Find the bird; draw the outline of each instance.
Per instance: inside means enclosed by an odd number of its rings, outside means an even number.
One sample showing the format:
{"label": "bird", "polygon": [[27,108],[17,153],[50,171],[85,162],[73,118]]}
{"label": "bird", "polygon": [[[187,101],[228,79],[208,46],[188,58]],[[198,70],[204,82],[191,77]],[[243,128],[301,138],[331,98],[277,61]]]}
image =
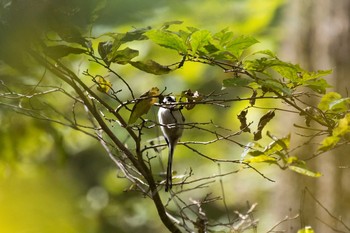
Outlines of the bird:
{"label": "bird", "polygon": [[176,103],[176,100],[174,96],[165,96],[161,101],[162,105],[159,109],[158,114],[158,119],[162,133],[164,137],[168,147],[168,160],[166,177],[165,190],[167,193],[172,187],[172,166],[174,150],[179,140],[182,135],[184,126],[185,119],[181,111],[181,107],[172,103]]}

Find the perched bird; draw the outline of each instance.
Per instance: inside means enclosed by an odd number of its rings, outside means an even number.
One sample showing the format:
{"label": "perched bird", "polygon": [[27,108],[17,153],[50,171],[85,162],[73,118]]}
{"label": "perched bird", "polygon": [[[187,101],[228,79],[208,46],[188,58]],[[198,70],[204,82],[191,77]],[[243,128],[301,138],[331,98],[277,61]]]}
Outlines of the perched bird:
{"label": "perched bird", "polygon": [[166,192],[172,188],[172,165],[174,150],[183,132],[183,124],[185,120],[181,112],[181,108],[174,104],[172,104],[176,102],[175,97],[171,96],[167,96],[161,101],[163,105],[159,108],[158,115],[158,120],[160,124],[160,127],[169,149],[168,156],[168,160],[166,180],[165,189]]}

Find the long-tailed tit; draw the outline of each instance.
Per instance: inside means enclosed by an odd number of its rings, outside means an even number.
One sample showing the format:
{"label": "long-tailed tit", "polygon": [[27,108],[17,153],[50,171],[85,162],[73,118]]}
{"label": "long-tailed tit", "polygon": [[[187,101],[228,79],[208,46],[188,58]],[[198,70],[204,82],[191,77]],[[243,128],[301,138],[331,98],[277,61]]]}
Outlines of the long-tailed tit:
{"label": "long-tailed tit", "polygon": [[166,180],[165,189],[166,192],[172,188],[172,167],[173,155],[176,144],[177,145],[178,141],[182,135],[183,129],[183,124],[185,120],[180,109],[177,105],[171,104],[176,102],[175,97],[171,96],[167,96],[162,100],[163,106],[159,108],[158,114],[158,118],[160,125],[161,130],[163,134],[169,149],[168,156],[168,160]]}

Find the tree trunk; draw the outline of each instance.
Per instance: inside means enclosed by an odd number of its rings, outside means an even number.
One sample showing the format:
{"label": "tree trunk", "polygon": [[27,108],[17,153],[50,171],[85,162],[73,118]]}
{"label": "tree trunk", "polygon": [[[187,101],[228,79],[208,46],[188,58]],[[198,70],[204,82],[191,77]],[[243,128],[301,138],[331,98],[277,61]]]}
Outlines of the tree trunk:
{"label": "tree trunk", "polygon": [[[285,7],[286,19],[284,23],[285,33],[280,55],[283,60],[289,60],[309,70],[326,69],[333,69],[333,74],[327,79],[333,87],[333,91],[341,93],[344,97],[348,95],[350,67],[350,0],[345,0],[290,0],[289,4]],[[300,207],[301,220],[293,222],[292,226],[294,230],[309,224],[317,232],[331,232],[331,227],[348,232],[334,217],[339,217],[350,226],[350,167],[349,145],[342,148],[316,158],[311,163],[311,167],[324,175],[320,178],[311,178],[298,176],[294,174],[285,174],[281,181],[288,186],[276,190],[276,197],[283,197],[281,205],[275,205],[281,217],[288,214],[287,208],[292,208],[294,213]],[[308,194],[301,194],[306,186],[320,203],[318,203]],[[309,151],[304,149],[303,153],[306,157],[310,156]],[[323,209],[320,205],[321,203],[333,216]]]}

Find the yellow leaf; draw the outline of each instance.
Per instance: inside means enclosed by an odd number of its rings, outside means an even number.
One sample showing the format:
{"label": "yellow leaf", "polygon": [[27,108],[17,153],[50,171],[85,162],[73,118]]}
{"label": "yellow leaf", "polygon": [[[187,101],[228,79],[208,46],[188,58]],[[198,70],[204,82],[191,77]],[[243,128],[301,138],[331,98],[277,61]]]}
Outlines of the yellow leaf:
{"label": "yellow leaf", "polygon": [[294,164],[292,163],[302,162],[298,160],[300,159],[296,158],[298,157],[292,156],[288,158],[287,161],[288,164]]}
{"label": "yellow leaf", "polygon": [[313,227],[307,226],[305,228],[298,230],[298,232],[296,233],[314,233],[314,230],[311,228]]}
{"label": "yellow leaf", "polygon": [[350,114],[347,114],[344,118],[340,119],[338,125],[333,130],[333,136],[342,136],[349,132],[350,132]]}
{"label": "yellow leaf", "polygon": [[108,92],[112,86],[111,82],[110,82],[103,77],[99,75],[97,75],[95,79],[98,85],[97,90],[104,93],[108,93]]}
{"label": "yellow leaf", "polygon": [[276,162],[276,158],[263,154],[263,155],[256,156],[251,158],[245,159],[244,162],[249,163],[260,163],[265,162],[270,163],[274,163]]}
{"label": "yellow leaf", "polygon": [[298,166],[289,166],[289,170],[290,169],[293,171],[301,174],[304,175],[317,178],[318,176],[319,178],[322,174],[318,172],[314,172],[302,167]]}
{"label": "yellow leaf", "polygon": [[135,123],[137,119],[139,119],[142,115],[146,114],[154,103],[156,103],[157,99],[158,98],[151,98],[154,96],[158,96],[159,94],[159,90],[157,87],[153,87],[148,91],[140,96],[140,97],[136,102],[136,103],[133,108],[128,122],[129,125]]}
{"label": "yellow leaf", "polygon": [[328,136],[330,137],[326,137],[321,143],[321,145],[318,149],[318,151],[327,151],[335,147],[339,141],[340,139],[340,137],[334,136]]}

